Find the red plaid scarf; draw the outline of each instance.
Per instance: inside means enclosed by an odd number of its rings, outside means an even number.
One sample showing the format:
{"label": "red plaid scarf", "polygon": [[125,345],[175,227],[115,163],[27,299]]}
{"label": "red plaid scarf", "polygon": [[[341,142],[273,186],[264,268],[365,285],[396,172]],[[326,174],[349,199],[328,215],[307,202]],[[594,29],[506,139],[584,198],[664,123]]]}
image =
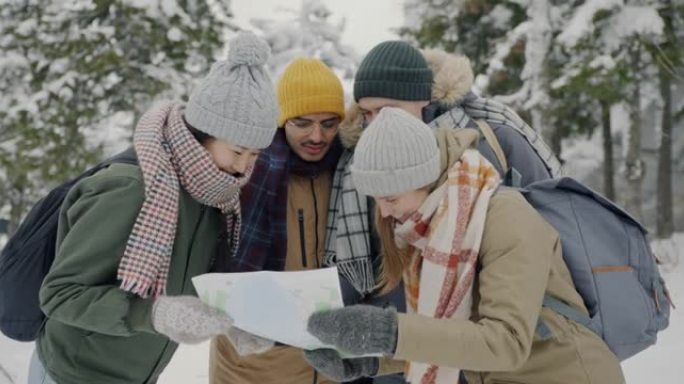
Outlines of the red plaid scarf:
{"label": "red plaid scarf", "polygon": [[[497,171],[477,150],[468,149],[448,172],[447,181],[430,194],[418,211],[394,230],[398,240],[407,242],[417,250],[404,277],[409,311],[436,318],[470,319],[472,300],[472,290],[489,201],[500,181]],[[438,382],[458,382],[458,369],[411,362],[407,377],[412,383],[431,384]]]}
{"label": "red plaid scarf", "polygon": [[183,120],[183,105],[169,102],[149,111],[141,117],[134,135],[134,145],[145,183],[145,198],[130,235],[117,272],[123,290],[145,297],[164,295],[177,225],[180,185],[196,200],[202,204],[217,208],[225,215],[233,252],[239,239],[240,225],[239,192],[250,176],[251,169],[247,171],[244,177],[236,178],[222,171],[216,166],[208,152],[197,141],[188,130]]}

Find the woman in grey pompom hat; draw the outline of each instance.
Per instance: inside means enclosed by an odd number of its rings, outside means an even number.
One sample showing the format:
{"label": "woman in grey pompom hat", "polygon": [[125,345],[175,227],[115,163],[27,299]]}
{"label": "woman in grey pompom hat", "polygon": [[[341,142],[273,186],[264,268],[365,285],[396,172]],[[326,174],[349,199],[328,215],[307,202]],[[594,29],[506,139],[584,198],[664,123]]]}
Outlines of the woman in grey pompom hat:
{"label": "woman in grey pompom hat", "polygon": [[227,60],[216,63],[209,74],[191,94],[185,110],[185,118],[188,124],[209,135],[242,147],[262,149],[270,145],[277,128],[276,122],[278,111],[273,84],[264,66],[270,55],[270,49],[266,43],[249,32],[244,32],[231,42]]}
{"label": "woman in grey pompom hat", "polygon": [[225,333],[239,352],[245,354],[268,350],[274,343],[234,328],[230,315],[206,305],[195,296],[191,278],[207,272],[222,258],[230,258],[238,245],[241,222],[239,191],[249,178],[259,150],[270,145],[277,128],[277,111],[274,87],[264,67],[270,53],[268,45],[252,33],[244,32],[229,42],[228,59],[215,64],[209,74],[192,93],[187,105],[179,102],[163,102],[141,116],[134,133],[133,148],[118,156],[128,161],[119,161],[76,183],[64,201],[59,219],[55,261],[40,290],[40,304],[47,318],[36,340],[36,349],[30,365],[29,383],[132,383],[155,382],[173,355],[178,343],[198,343]]}
{"label": "woman in grey pompom hat", "polygon": [[409,383],[459,383],[462,374],[468,383],[549,383],[553,382],[622,384],[624,379],[619,362],[603,340],[591,330],[556,312],[542,307],[545,296],[552,296],[588,317],[588,313],[563,259],[558,233],[527,202],[517,189],[498,188],[500,180],[497,170],[473,146],[478,141],[478,132],[468,129],[432,130],[420,120],[401,109],[385,107],[363,133],[355,149],[351,170],[353,183],[360,193],[372,196],[376,202],[377,231],[382,244],[380,285],[386,292],[403,281],[407,299],[407,313],[398,313],[393,308],[359,305],[315,313],[308,319],[308,331],[325,343],[354,356],[383,355],[379,357],[342,358],[334,350],[326,349],[305,352],[306,359],[323,374],[339,381],[348,381],[364,376],[378,376],[404,371]]}

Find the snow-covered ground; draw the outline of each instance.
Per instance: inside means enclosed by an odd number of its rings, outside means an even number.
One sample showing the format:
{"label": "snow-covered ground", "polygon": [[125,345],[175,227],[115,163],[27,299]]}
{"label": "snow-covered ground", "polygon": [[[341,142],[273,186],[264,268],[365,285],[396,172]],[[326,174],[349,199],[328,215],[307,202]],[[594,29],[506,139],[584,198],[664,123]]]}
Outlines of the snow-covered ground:
{"label": "snow-covered ground", "polygon": [[[669,328],[659,334],[659,339],[656,345],[623,362],[623,366],[628,383],[645,383],[656,382],[660,384],[681,384],[684,370],[684,310],[672,310]],[[208,352],[208,342],[194,346],[181,346],[159,381],[160,384],[198,384],[207,382]],[[679,233],[668,241],[654,244],[655,251],[663,257],[662,271],[675,305],[684,303],[684,262],[678,262],[684,258],[684,233]],[[33,347],[32,343],[21,343],[10,340],[0,334],[0,384],[26,384],[29,360]]]}

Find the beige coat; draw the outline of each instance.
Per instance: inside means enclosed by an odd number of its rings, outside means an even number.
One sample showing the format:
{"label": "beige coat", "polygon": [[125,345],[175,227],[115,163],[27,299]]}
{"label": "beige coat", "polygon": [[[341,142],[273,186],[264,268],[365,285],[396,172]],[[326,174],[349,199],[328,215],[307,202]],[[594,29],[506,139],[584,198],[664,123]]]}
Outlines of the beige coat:
{"label": "beige coat", "polygon": [[[625,383],[619,361],[598,336],[588,329],[542,306],[544,294],[553,296],[586,313],[582,299],[575,289],[568,269],[562,258],[562,250],[557,232],[529,205],[521,194],[514,190],[501,187],[492,198],[489,205],[478,262],[478,273],[474,289],[473,314],[470,320],[435,319],[415,314],[399,314],[398,338],[394,361],[386,360],[381,365],[382,372],[391,372],[404,367],[395,360],[423,362],[464,369],[469,384],[490,383],[521,383],[614,384]],[[438,138],[441,148],[449,147],[448,156],[442,150],[442,167],[448,167],[477,136],[467,130],[459,131],[439,131]],[[539,318],[553,332],[549,338],[543,339],[535,332]]]}

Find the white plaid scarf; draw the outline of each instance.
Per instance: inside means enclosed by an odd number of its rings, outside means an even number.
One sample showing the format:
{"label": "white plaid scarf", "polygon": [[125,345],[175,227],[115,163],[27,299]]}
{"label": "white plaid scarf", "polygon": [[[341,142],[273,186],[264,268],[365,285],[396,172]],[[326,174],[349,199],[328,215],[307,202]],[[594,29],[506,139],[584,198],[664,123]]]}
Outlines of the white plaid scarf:
{"label": "white plaid scarf", "polygon": [[244,177],[236,178],[220,170],[204,147],[197,142],[185,125],[183,118],[183,106],[177,103],[167,102],[145,113],[138,123],[134,136],[134,145],[145,183],[145,198],[134,225],[118,268],[118,276],[123,290],[145,297],[164,295],[177,226],[180,185],[196,200],[202,204],[217,208],[226,216],[227,229],[232,236],[230,245],[234,251],[237,246],[240,225],[239,190],[249,178],[251,168]]}
{"label": "white plaid scarf", "polygon": [[[411,245],[417,250],[404,276],[409,312],[436,318],[468,320],[471,316],[472,292],[480,246],[483,236],[487,210],[492,195],[500,182],[500,177],[493,165],[476,150],[468,149],[449,170],[446,182],[431,193],[419,209],[407,220],[394,229],[400,246]],[[426,384],[445,383],[458,383],[459,370],[454,368],[411,362],[407,374],[408,382]]]}

